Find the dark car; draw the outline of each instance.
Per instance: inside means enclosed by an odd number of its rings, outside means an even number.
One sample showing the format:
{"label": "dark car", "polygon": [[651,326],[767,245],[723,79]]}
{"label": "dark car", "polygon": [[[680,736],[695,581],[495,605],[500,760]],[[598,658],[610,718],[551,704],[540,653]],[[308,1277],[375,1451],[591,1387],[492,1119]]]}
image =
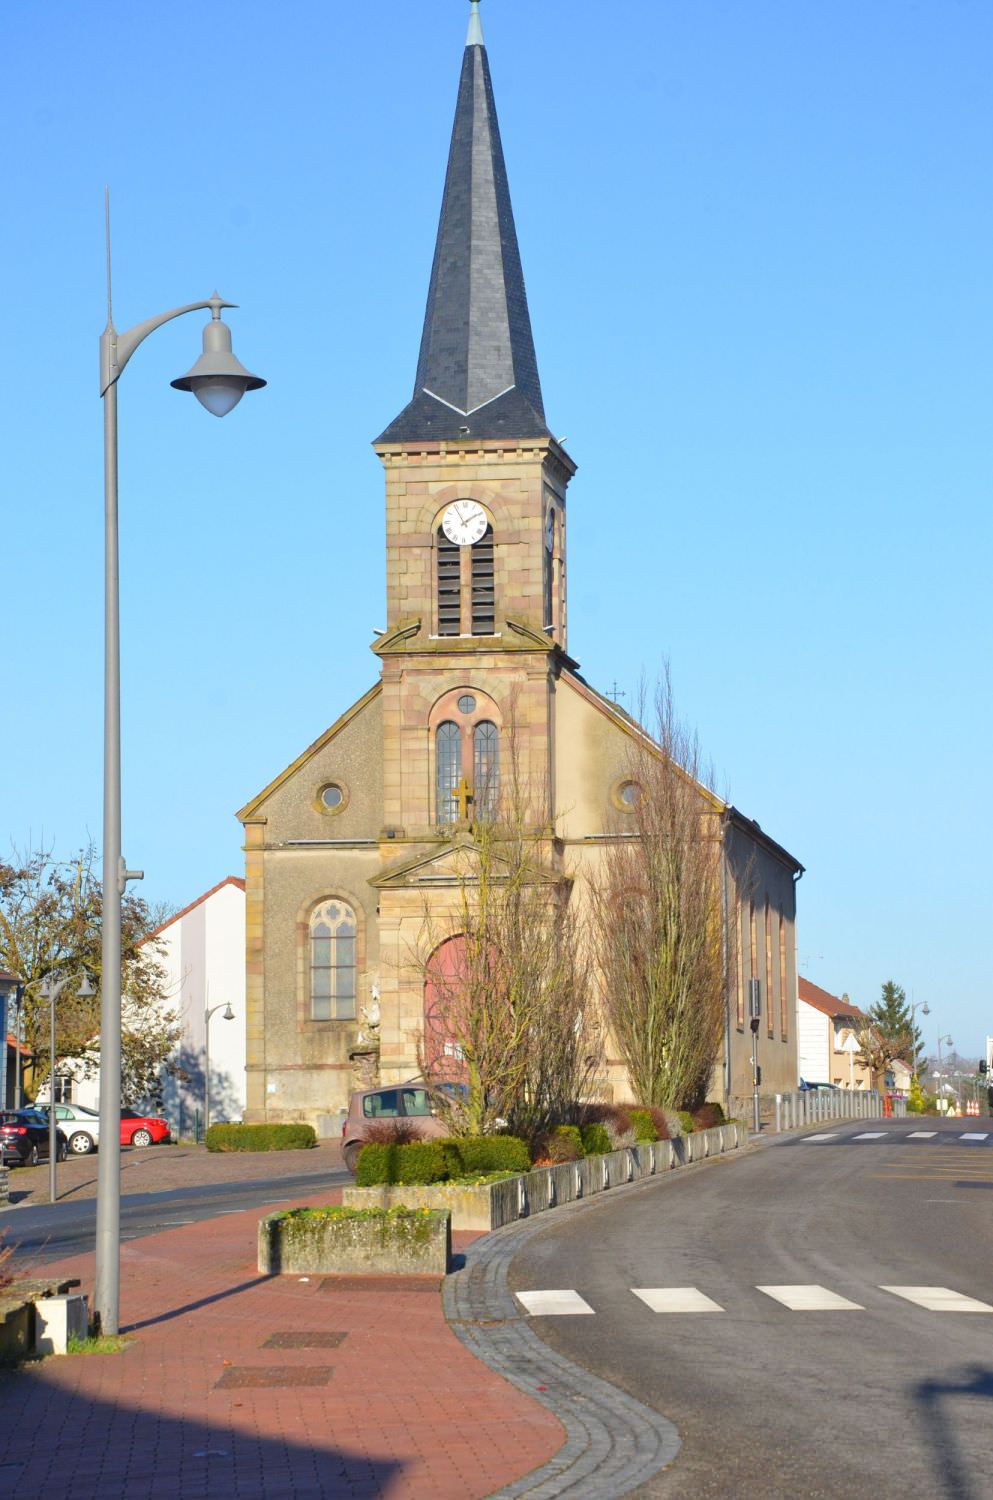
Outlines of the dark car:
{"label": "dark car", "polygon": [[[21,1165],[36,1165],[40,1160],[49,1160],[49,1123],[47,1115],[38,1110],[25,1109],[16,1111],[7,1111],[0,1113],[0,1158],[4,1164]],[[57,1161],[64,1161],[68,1150],[66,1136],[60,1128],[56,1130]]]}

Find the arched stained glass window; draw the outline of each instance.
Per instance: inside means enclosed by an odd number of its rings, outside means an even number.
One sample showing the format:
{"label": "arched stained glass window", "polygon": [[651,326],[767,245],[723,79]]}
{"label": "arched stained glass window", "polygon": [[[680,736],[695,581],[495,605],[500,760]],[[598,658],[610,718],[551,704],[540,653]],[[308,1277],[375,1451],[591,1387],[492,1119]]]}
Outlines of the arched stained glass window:
{"label": "arched stained glass window", "polygon": [[310,1012],[312,1020],[337,1020],[354,1019],[356,1014],[356,920],[354,911],[344,902],[331,900],[321,905],[312,915],[310,925]]}
{"label": "arched stained glass window", "polygon": [[476,725],[474,733],[474,781],[475,809],[478,816],[495,817],[498,810],[499,788],[499,734],[496,724],[484,720]]}
{"label": "arched stained glass window", "polygon": [[449,720],[439,725],[436,734],[436,795],[437,821],[441,824],[451,824],[456,822],[458,817],[458,804],[456,794],[462,773],[461,762],[461,733],[458,725]]}

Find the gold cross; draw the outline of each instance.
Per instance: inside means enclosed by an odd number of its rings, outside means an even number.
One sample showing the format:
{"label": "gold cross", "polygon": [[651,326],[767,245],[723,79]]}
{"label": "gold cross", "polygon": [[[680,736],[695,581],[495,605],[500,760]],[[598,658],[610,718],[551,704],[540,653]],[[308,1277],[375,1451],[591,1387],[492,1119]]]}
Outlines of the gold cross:
{"label": "gold cross", "polygon": [[455,798],[458,804],[460,821],[468,821],[469,807],[474,801],[473,792],[463,776],[455,790]]}

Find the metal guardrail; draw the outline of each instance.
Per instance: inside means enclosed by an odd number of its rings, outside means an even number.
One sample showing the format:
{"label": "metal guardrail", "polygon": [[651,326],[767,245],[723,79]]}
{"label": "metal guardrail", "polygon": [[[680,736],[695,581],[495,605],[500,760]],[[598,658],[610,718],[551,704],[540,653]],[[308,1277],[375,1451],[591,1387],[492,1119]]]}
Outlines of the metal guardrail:
{"label": "metal guardrail", "polygon": [[[887,1097],[875,1091],[856,1091],[840,1089],[822,1090],[810,1090],[775,1095],[775,1128],[777,1132],[830,1120],[904,1118],[908,1115],[906,1100]],[[887,1102],[892,1106],[888,1112],[884,1106]]]}

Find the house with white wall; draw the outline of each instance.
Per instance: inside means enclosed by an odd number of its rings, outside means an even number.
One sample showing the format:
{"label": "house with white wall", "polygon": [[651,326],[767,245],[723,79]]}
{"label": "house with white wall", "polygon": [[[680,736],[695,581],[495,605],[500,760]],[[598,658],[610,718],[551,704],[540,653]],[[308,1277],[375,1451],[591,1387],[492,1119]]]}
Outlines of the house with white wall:
{"label": "house with white wall", "polygon": [[[161,924],[145,941],[155,944],[155,959],[163,973],[164,1011],[172,1016],[181,1034],[162,1072],[162,1111],[175,1135],[191,1135],[198,1124],[202,1127],[207,1105],[206,1073],[207,1069],[206,1015],[211,1010],[209,1046],[209,1114],[212,1122],[240,1121],[245,1108],[245,889],[243,880],[231,875]],[[67,1058],[59,1069],[72,1077],[67,1096],[80,1105],[99,1108],[98,1053],[89,1065]],[[226,1006],[231,1008],[233,1019],[225,1020]],[[47,1098],[47,1086],[38,1094]]]}
{"label": "house with white wall", "polygon": [[867,1021],[864,1013],[849,1001],[848,996],[836,997],[802,976],[798,979],[798,1015],[797,1024],[799,1077],[807,1082],[833,1083],[843,1088],[868,1089],[872,1087],[870,1070],[859,1059],[855,1039],[856,1031]]}

